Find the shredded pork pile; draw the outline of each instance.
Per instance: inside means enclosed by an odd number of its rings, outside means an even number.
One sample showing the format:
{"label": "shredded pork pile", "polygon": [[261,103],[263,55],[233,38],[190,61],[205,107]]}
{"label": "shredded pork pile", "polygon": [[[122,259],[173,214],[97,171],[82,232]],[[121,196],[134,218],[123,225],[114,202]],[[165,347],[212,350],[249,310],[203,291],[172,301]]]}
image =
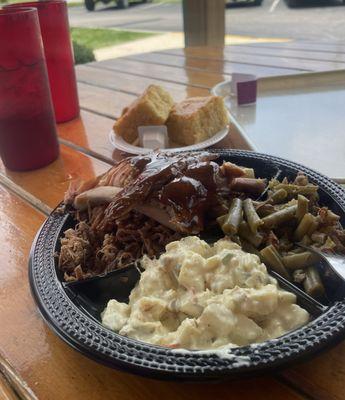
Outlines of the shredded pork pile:
{"label": "shredded pork pile", "polygon": [[144,215],[137,212],[132,212],[128,215],[115,221],[112,232],[101,234],[95,232],[88,221],[80,221],[74,229],[68,229],[61,240],[61,248],[59,258],[59,267],[64,273],[64,280],[69,281],[84,279],[120,268],[134,262],[145,254],[151,257],[161,253],[169,242],[180,239],[181,235],[169,229],[152,219]]}

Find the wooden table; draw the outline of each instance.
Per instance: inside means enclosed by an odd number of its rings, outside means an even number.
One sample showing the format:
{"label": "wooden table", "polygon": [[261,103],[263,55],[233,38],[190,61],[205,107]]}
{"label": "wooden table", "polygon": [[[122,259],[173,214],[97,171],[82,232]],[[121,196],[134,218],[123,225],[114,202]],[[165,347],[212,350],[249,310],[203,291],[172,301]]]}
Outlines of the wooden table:
{"label": "wooden table", "polygon": [[[21,173],[8,172],[0,165],[0,340],[0,398],[9,399],[21,398],[46,400],[73,399],[122,399],[218,399],[222,398],[233,399],[344,399],[345,359],[345,343],[310,361],[277,374],[247,381],[217,384],[182,384],[149,380],[108,369],[84,357],[72,349],[51,332],[40,316],[30,294],[27,276],[27,263],[31,244],[36,232],[52,208],[60,202],[70,181],[76,177],[89,178],[105,171],[120,154],[113,150],[107,138],[115,118],[119,116],[123,107],[131,101],[150,83],[163,84],[178,101],[188,96],[207,95],[211,86],[227,77],[234,71],[248,72],[263,76],[292,74],[303,71],[316,71],[343,68],[345,63],[345,46],[338,45],[302,43],[268,44],[228,47],[224,49],[200,49],[196,48],[139,55],[77,67],[78,84],[82,111],[79,119],[60,125],[58,129],[61,145],[61,155],[59,159],[47,167],[36,171]],[[232,145],[228,140],[222,145]]]}

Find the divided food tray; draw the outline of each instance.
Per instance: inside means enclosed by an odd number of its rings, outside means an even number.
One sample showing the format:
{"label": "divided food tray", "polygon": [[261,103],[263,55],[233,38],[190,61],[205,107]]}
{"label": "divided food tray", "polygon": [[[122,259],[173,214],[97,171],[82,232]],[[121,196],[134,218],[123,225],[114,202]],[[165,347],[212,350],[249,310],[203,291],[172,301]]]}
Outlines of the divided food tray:
{"label": "divided food tray", "polygon": [[[295,293],[299,304],[308,310],[312,317],[311,323],[279,338],[254,345],[235,348],[223,355],[190,351],[177,352],[166,348],[151,345],[118,335],[100,324],[100,314],[109,299],[114,298],[120,301],[126,301],[130,292],[140,276],[140,272],[133,266],[82,282],[70,283],[63,282],[54,255],[60,248],[60,238],[65,230],[73,226],[74,222],[71,216],[54,211],[43,225],[34,242],[31,253],[29,267],[29,275],[32,292],[42,314],[49,325],[62,339],[85,355],[112,367],[147,376],[164,379],[195,380],[212,380],[229,379],[261,373],[280,368],[301,360],[334,344],[345,337],[345,282],[336,275],[330,275],[323,264],[318,265],[326,287],[327,298],[320,302],[313,299],[292,283],[272,272],[282,287]],[[299,170],[307,174],[311,182],[319,185],[320,203],[341,216],[341,222],[345,224],[345,193],[342,188],[327,178],[305,167],[279,158],[251,152],[234,150],[215,150],[220,156],[219,161],[226,160],[255,169],[256,176],[270,179],[278,173],[292,179]]]}

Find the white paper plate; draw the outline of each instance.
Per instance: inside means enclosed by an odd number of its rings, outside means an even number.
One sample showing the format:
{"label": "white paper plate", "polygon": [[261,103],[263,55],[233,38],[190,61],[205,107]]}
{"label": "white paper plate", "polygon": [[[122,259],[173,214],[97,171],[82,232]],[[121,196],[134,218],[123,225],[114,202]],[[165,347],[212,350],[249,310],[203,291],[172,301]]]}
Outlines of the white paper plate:
{"label": "white paper plate", "polygon": [[231,95],[231,78],[230,80],[226,80],[219,83],[212,87],[211,90],[210,89],[212,95],[223,97],[227,97]]}
{"label": "white paper plate", "polygon": [[225,105],[228,110],[232,110],[232,102],[236,101],[236,98],[232,92],[231,85],[231,79],[219,83],[210,89],[212,95],[219,96],[223,98]]}
{"label": "white paper plate", "polygon": [[[218,132],[210,138],[202,142],[193,145],[171,148],[163,149],[171,152],[188,151],[198,150],[206,148],[211,146],[217,143],[227,136],[229,132],[229,124],[226,127]],[[121,136],[117,135],[115,131],[111,130],[109,134],[109,138],[111,143],[115,149],[123,151],[132,154],[144,154],[148,153],[152,151],[152,149],[135,146],[126,142]]]}

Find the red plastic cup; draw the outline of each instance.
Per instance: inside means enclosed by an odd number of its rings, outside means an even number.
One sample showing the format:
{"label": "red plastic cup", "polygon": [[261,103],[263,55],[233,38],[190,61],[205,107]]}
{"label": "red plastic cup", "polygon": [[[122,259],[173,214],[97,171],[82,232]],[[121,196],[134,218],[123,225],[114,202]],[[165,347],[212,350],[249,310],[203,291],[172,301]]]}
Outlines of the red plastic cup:
{"label": "red plastic cup", "polygon": [[66,122],[78,116],[80,111],[79,106],[74,64],[74,57],[70,38],[67,8],[66,2],[59,0],[45,0],[45,1],[11,4],[3,8],[10,8],[33,7],[37,9],[48,71],[50,86],[55,112],[56,122]]}
{"label": "red plastic cup", "polygon": [[59,154],[59,148],[56,131],[54,112],[51,99],[37,11],[29,8],[20,9],[0,9],[0,155],[6,167],[12,170],[23,171],[43,167],[56,159]]}

